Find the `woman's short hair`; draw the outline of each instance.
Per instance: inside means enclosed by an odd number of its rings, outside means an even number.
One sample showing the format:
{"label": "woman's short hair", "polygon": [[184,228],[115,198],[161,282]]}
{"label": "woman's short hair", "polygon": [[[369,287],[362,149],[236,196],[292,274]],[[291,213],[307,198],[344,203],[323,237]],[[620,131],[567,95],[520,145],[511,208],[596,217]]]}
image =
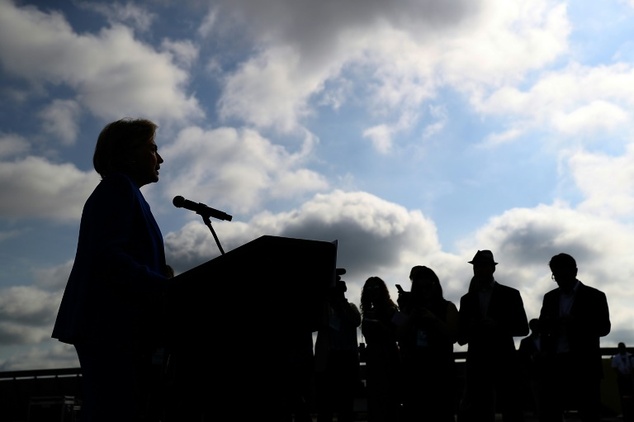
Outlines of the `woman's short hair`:
{"label": "woman's short hair", "polygon": [[95,169],[103,178],[114,172],[125,170],[130,163],[130,153],[134,148],[147,142],[154,137],[158,126],[150,120],[144,119],[140,119],[125,118],[107,124],[102,130],[98,138],[93,157],[93,165]]}

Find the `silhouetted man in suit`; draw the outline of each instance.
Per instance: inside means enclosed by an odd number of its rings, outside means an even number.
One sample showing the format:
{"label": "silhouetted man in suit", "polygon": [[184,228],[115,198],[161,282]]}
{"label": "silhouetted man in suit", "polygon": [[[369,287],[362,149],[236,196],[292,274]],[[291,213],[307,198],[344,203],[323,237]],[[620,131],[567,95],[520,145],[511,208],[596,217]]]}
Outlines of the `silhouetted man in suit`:
{"label": "silhouetted man in suit", "polygon": [[583,284],[577,278],[577,264],[573,257],[563,252],[552,257],[549,263],[553,278],[559,287],[545,294],[539,319],[542,332],[542,345],[546,358],[546,380],[542,394],[542,411],[540,417],[540,422],[561,421],[563,411],[572,408],[577,409],[583,422],[600,422],[600,385],[603,372],[599,338],[607,335],[611,328],[607,298],[603,292]]}
{"label": "silhouetted man in suit", "polygon": [[459,345],[468,344],[465,379],[465,391],[459,413],[459,421],[487,422],[495,419],[496,403],[498,404],[505,422],[524,420],[519,398],[520,381],[520,371],[517,353],[514,342],[514,336],[525,336],[529,333],[528,322],[520,292],[516,289],[498,283],[493,276],[497,264],[494,260],[492,252],[488,250],[479,250],[471,262],[474,274],[468,292],[460,299],[459,320]]}

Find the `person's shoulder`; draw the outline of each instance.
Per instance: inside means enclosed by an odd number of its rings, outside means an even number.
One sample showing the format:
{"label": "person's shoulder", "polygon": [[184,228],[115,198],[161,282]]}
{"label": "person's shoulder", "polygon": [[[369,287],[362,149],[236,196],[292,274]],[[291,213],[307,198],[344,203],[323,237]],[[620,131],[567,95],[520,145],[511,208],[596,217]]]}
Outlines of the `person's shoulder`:
{"label": "person's shoulder", "polygon": [[542,302],[542,306],[546,305],[547,306],[551,306],[552,303],[557,301],[557,300],[559,293],[558,289],[553,289],[543,294],[543,296],[541,302]]}
{"label": "person's shoulder", "polygon": [[580,281],[578,281],[579,285],[579,289],[584,289],[588,291],[601,292],[598,288],[588,285]]}
{"label": "person's shoulder", "polygon": [[101,179],[95,190],[96,191],[110,191],[114,190],[116,191],[132,189],[134,185],[131,179],[125,175],[121,173],[113,173]]}
{"label": "person's shoulder", "polygon": [[445,308],[447,313],[455,314],[459,313],[459,311],[458,307],[454,302],[447,300],[446,301],[446,308]]}
{"label": "person's shoulder", "polygon": [[452,307],[457,309],[457,308],[456,304],[452,301],[447,299],[443,299],[447,307]]}
{"label": "person's shoulder", "polygon": [[129,177],[122,173],[113,173],[103,178],[95,190],[107,193],[119,195],[123,194],[127,195],[132,194],[138,190],[133,182]]}
{"label": "person's shoulder", "polygon": [[104,207],[109,208],[114,204],[128,204],[136,201],[140,193],[131,180],[126,176],[122,174],[112,174],[102,179],[92,193],[85,204],[85,208]]}
{"label": "person's shoulder", "polygon": [[555,295],[559,293],[559,288],[555,288],[548,291],[544,294],[544,297],[551,296]]}
{"label": "person's shoulder", "polygon": [[110,174],[102,179],[101,184],[109,185],[114,186],[126,186],[133,187],[134,183],[130,177],[123,173],[116,172],[111,174]]}
{"label": "person's shoulder", "polygon": [[499,291],[511,294],[520,294],[519,289],[516,288],[508,285],[502,284],[497,281],[496,281],[493,288],[497,288]]}
{"label": "person's shoulder", "polygon": [[591,294],[597,296],[605,296],[605,293],[601,290],[595,287],[590,286],[585,284],[580,281],[579,280],[579,285],[578,289],[587,293],[587,294]]}

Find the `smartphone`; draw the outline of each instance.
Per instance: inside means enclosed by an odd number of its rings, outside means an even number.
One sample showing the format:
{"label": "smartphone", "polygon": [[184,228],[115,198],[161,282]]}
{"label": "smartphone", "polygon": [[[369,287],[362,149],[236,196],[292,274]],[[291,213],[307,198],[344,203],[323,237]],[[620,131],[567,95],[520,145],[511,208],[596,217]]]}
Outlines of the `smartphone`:
{"label": "smartphone", "polygon": [[403,293],[404,291],[401,285],[400,284],[396,284],[396,287],[399,293]]}

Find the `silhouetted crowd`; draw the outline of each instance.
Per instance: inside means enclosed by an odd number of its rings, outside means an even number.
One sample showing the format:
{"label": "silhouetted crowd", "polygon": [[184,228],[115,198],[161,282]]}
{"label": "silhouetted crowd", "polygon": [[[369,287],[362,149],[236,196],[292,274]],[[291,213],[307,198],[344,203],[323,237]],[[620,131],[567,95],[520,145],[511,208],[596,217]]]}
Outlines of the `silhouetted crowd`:
{"label": "silhouetted crowd", "polygon": [[[313,345],[314,325],[304,331],[287,328],[282,336],[276,324],[275,335],[267,336],[267,320],[252,311],[259,296],[241,308],[249,326],[258,325],[258,343],[265,347],[258,357],[265,363],[264,381],[245,383],[226,368],[205,367],[217,383],[237,396],[256,390],[270,412],[298,422],[310,421],[315,410],[319,422],[350,422],[355,418],[354,401],[360,386],[361,356],[365,362],[369,421],[492,422],[499,412],[505,422],[521,421],[524,415],[519,382],[529,377],[539,422],[561,422],[565,409],[577,409],[582,422],[600,421],[600,382],[602,375],[600,340],[611,328],[606,294],[577,280],[577,261],[565,252],[554,256],[548,262],[556,288],[544,294],[540,316],[529,327],[520,291],[498,282],[494,277],[497,264],[490,250],[479,250],[470,262],[474,271],[466,293],[460,299],[459,307],[444,298],[440,278],[427,266],[411,267],[409,292],[399,287],[398,298],[393,301],[383,279],[370,276],[364,284],[359,307],[348,302],[341,268],[324,302],[323,320]],[[74,347],[82,369],[82,422],[112,422],[203,421],[215,416],[216,409],[206,405],[202,389],[184,386],[182,374],[197,373],[196,365],[207,352],[188,320],[176,329],[164,330],[180,319],[169,313],[174,274],[166,259],[163,235],[140,188],[158,182],[163,159],[157,146],[157,124],[147,119],[125,118],[107,124],[98,135],[92,164],[102,179],[84,203],[75,258],[61,301],[51,337]],[[234,357],[240,353],[232,348],[244,335],[225,314],[207,328],[215,336],[213,357]],[[453,348],[456,343],[467,346],[463,391],[457,391]],[[619,385],[627,415],[631,415],[631,375],[620,375]],[[630,357],[620,356],[614,360],[615,368],[629,374]],[[267,316],[275,322],[285,318],[285,309],[275,309]],[[241,405],[240,397],[212,394],[227,407],[229,398]],[[251,409],[238,409],[245,420],[259,408],[251,403]],[[364,340],[362,348],[356,337],[360,328]],[[517,351],[514,337],[525,337]],[[262,389],[271,382],[277,383],[264,393]],[[269,380],[273,374],[286,381]]]}
{"label": "silhouetted crowd", "polygon": [[[473,274],[466,292],[460,299],[459,306],[444,298],[440,279],[432,269],[423,265],[411,267],[409,292],[398,285],[398,297],[393,299],[384,280],[376,276],[369,277],[363,285],[359,307],[346,299],[346,283],[340,278],[346,271],[338,268],[336,284],[329,291],[322,327],[317,331],[313,350],[312,335],[306,337],[303,358],[296,355],[293,382],[289,389],[289,421],[311,422],[315,413],[319,422],[350,422],[355,420],[354,402],[362,393],[367,399],[367,421],[372,422],[493,422],[498,414],[506,422],[523,421],[528,411],[541,422],[562,422],[566,412],[574,410],[582,422],[597,422],[601,420],[601,380],[603,376],[600,339],[611,330],[607,297],[602,291],[584,284],[577,279],[577,263],[573,257],[564,253],[557,254],[548,262],[556,287],[544,294],[539,317],[528,320],[520,291],[497,281],[494,276],[497,264],[490,250],[478,250],[472,260]],[[619,378],[619,389],[631,394],[631,354],[614,356],[612,366],[626,374]],[[460,384],[453,351],[455,343],[466,346],[463,380]],[[365,363],[364,384],[361,375],[361,362]],[[521,337],[518,348],[515,344],[515,337]],[[357,338],[360,329],[362,341]]]}

